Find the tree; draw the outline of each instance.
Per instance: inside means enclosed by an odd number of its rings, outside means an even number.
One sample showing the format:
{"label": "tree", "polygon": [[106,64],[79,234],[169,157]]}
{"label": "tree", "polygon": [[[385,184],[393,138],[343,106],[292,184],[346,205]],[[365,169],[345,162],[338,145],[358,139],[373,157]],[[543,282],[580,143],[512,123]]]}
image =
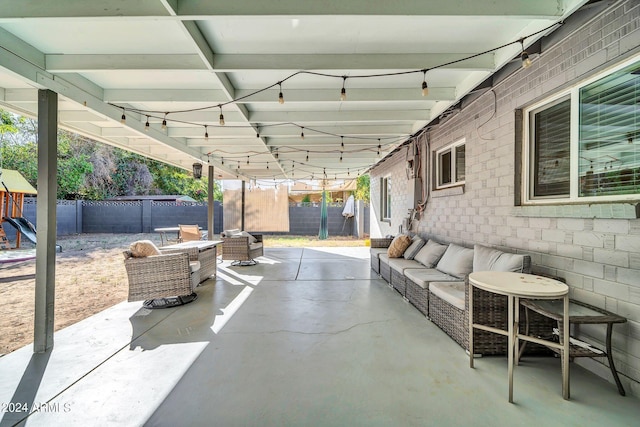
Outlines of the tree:
{"label": "tree", "polygon": [[366,202],[370,202],[370,176],[367,174],[358,177],[355,198],[359,200],[362,200]]}

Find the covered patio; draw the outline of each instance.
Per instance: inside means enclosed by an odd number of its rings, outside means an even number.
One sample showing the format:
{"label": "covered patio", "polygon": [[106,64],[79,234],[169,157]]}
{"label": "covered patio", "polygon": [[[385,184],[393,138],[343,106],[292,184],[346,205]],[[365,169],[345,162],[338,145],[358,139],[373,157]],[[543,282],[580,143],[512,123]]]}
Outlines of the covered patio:
{"label": "covered patio", "polygon": [[[368,247],[351,248],[304,248],[268,249],[258,266],[238,269],[221,264],[217,280],[210,279],[198,288],[199,299],[183,307],[160,310],[145,310],[140,303],[122,303],[57,333],[55,347],[45,354],[34,354],[29,346],[3,357],[0,364],[0,401],[40,406],[41,410],[27,418],[24,425],[71,426],[102,425],[249,425],[272,426],[295,425],[332,426],[357,425],[378,426],[401,425],[532,425],[567,426],[634,425],[638,416],[637,399],[619,397],[614,385],[580,367],[572,366],[572,401],[562,400],[559,358],[528,357],[515,371],[515,404],[507,403],[507,369],[505,357],[486,357],[476,360],[476,369],[470,369],[465,351],[400,297],[370,270]],[[4,412],[0,425],[11,426],[23,419],[26,414]]]}

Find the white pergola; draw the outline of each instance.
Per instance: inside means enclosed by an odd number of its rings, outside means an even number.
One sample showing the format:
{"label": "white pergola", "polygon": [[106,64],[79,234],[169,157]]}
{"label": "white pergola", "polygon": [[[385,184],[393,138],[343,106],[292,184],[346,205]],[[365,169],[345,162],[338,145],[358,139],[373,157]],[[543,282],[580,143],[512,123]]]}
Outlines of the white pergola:
{"label": "white pergola", "polygon": [[[40,272],[51,271],[54,259],[55,215],[49,215],[54,201],[55,151],[55,130],[58,126],[142,155],[190,170],[194,162],[209,163],[209,176],[219,179],[273,179],[346,178],[362,173],[430,123],[444,115],[461,100],[489,78],[514,60],[518,66],[523,47],[534,56],[536,43],[588,0],[412,0],[389,2],[362,0],[246,0],[220,1],[172,0],[7,0],[0,9],[0,106],[40,120],[40,170],[38,218]],[[46,311],[48,296],[37,307],[42,314],[36,325],[36,349],[44,350],[52,334],[53,314]],[[37,293],[46,294],[46,273],[37,274]],[[428,86],[428,94],[422,95],[423,80]],[[343,86],[347,98],[340,99]],[[284,103],[277,102],[281,91]]]}

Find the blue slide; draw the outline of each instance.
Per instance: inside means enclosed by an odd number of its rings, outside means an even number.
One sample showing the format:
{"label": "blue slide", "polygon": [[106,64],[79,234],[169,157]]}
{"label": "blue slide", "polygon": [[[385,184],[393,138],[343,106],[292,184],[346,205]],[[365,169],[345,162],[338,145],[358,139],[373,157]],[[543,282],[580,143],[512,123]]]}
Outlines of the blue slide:
{"label": "blue slide", "polygon": [[[23,217],[14,217],[16,218],[5,217],[4,220],[6,221],[19,231],[23,236],[36,245],[36,230],[34,226],[27,219]],[[61,246],[56,244],[56,252],[61,252]]]}

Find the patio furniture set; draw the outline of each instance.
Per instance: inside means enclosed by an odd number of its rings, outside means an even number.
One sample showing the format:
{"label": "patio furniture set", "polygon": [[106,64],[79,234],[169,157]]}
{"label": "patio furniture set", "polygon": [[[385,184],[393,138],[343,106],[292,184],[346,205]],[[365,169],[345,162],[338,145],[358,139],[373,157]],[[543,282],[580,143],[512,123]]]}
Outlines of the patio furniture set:
{"label": "patio furniture set", "polygon": [[222,250],[222,260],[234,260],[233,265],[253,265],[257,263],[254,258],[262,255],[262,236],[236,230],[225,232],[223,239],[214,241],[202,240],[201,232],[197,226],[179,226],[180,236],[180,243],[159,247],[149,240],[133,242],[124,254],[129,286],[128,302],[144,300],[143,306],[147,308],[163,308],[186,304],[197,299],[195,288],[208,279],[216,276],[218,247]]}
{"label": "patio furniture set", "polygon": [[[568,287],[560,280],[531,275],[531,259],[529,255],[510,253],[479,245],[470,248],[423,239],[417,235],[412,237],[404,236],[371,239],[371,268],[405,299],[473,356],[484,355],[508,355],[510,346],[509,326],[518,328],[511,338],[524,340],[518,351],[514,350],[515,364],[523,354],[551,355],[555,352],[563,356],[562,346],[565,314],[561,300],[545,301],[537,298],[569,298],[558,294],[535,297],[533,285],[519,293],[511,290],[497,291],[493,283],[486,286],[477,280],[469,280],[487,274],[499,282],[505,273],[521,273],[516,277],[525,282],[530,278],[547,281],[555,287],[565,289],[564,294],[568,294]],[[625,394],[615,369],[611,352],[612,323],[623,323],[627,319],[604,310],[571,300],[567,307],[570,325],[589,324],[607,324],[606,352],[572,338],[568,357],[607,357],[612,374],[621,395]],[[568,382],[562,391],[566,399],[569,395]],[[473,332],[470,350],[470,328]],[[521,317],[527,322],[518,322]]]}

